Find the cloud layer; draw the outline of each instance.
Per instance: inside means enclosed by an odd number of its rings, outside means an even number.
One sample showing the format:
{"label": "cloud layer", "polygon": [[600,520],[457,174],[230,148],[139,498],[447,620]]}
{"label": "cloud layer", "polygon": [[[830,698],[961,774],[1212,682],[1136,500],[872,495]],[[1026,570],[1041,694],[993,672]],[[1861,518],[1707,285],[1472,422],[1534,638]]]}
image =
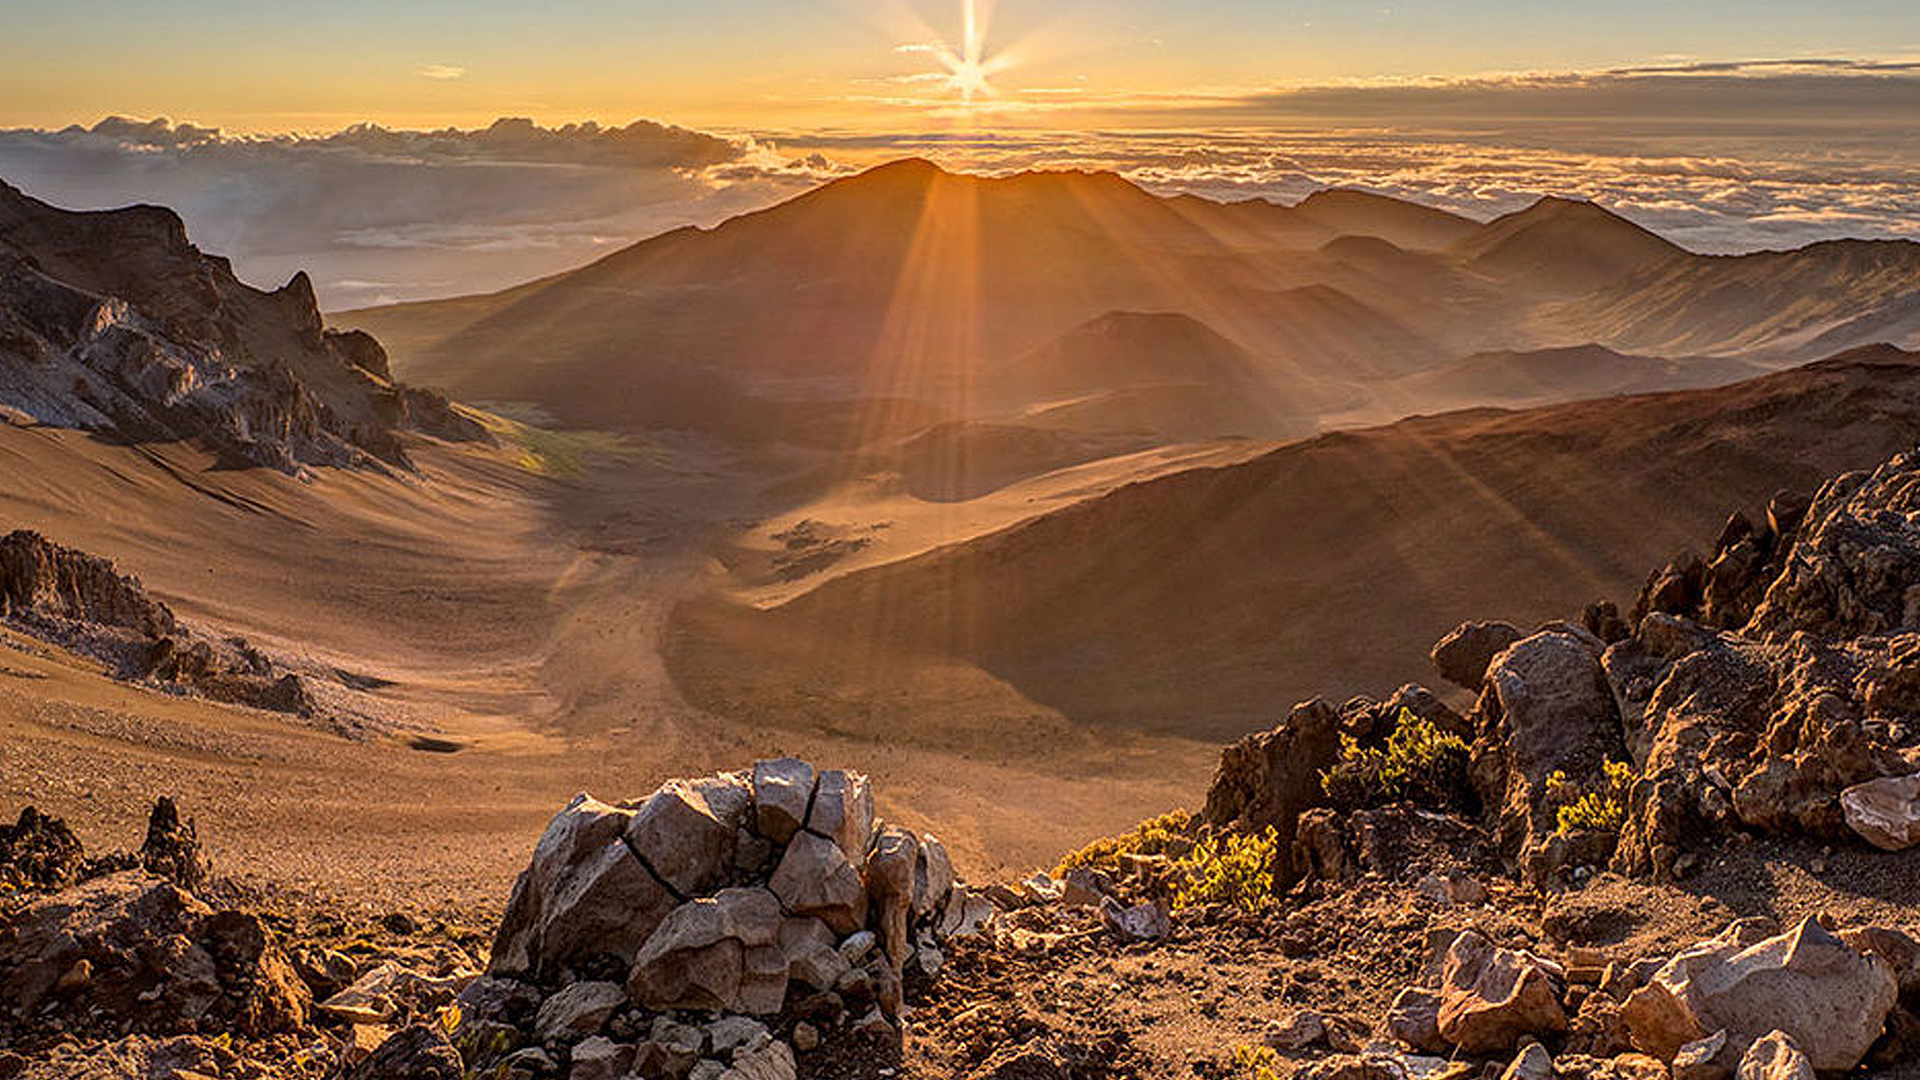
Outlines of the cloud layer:
{"label": "cloud layer", "polygon": [[1729,252],[1843,237],[1920,237],[1920,64],[1836,60],[1666,64],[1590,74],[1528,75],[1432,83],[1098,97],[1072,90],[1028,94],[1045,113],[1058,107],[1104,118],[1067,133],[1006,127],[986,134],[928,133],[924,117],[896,132],[715,134],[643,120],[616,128],[587,123],[550,128],[506,118],[484,128],[407,131],[362,124],[329,134],[237,137],[192,124],[110,118],[87,128],[0,130],[0,177],[58,205],[89,208],[150,201],[178,208],[201,247],[231,256],[246,279],[268,286],[308,268],[329,308],[492,290],[581,264],[642,237],[686,224],[709,225],[885,158],[913,154],[984,172],[1066,167],[1114,170],[1154,191],[1292,201],[1325,186],[1361,187],[1487,217],[1549,194],[1594,198],[1700,252]]}

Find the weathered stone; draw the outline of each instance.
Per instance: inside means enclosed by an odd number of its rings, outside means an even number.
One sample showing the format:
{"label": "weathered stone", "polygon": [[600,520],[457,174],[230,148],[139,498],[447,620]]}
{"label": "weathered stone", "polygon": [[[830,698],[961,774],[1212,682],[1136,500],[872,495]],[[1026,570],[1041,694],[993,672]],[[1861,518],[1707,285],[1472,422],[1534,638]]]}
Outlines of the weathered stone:
{"label": "weathered stone", "polygon": [[765,1025],[748,1017],[740,1016],[722,1017],[705,1028],[710,1051],[717,1057],[731,1057],[737,1053],[758,1051],[772,1041],[772,1034]]}
{"label": "weathered stone", "polygon": [[16,824],[10,827],[0,825],[0,881],[45,890],[57,889],[70,883],[78,873],[84,851],[79,840],[61,819],[39,813],[33,806],[22,809]]}
{"label": "weathered stone", "polygon": [[737,778],[720,777],[696,782],[672,779],[637,805],[623,835],[627,844],[659,878],[663,880],[680,896],[694,898],[722,884],[733,861],[733,841],[750,803],[750,790]]}
{"label": "weathered stone", "polygon": [[1071,907],[1098,907],[1116,891],[1111,877],[1104,872],[1090,867],[1074,867],[1067,871],[1062,882],[1061,903]]}
{"label": "weathered stone", "polygon": [[923,918],[940,911],[956,881],[952,862],[943,844],[933,834],[922,835],[919,857],[916,866],[912,905],[913,916]]}
{"label": "weathered stone", "polygon": [[720,1080],[796,1080],[796,1065],[791,1048],[783,1042],[774,1041],[754,1051],[735,1056],[731,1067],[721,1074]]}
{"label": "weathered stone", "polygon": [[627,1002],[627,995],[619,985],[608,982],[580,982],[569,985],[545,1000],[538,1011],[535,1022],[535,1039],[544,1044],[569,1044],[599,1033],[615,1011]]}
{"label": "weathered stone", "polygon": [[1672,1080],[1728,1080],[1739,1063],[1739,1054],[1728,1052],[1728,1038],[1723,1028],[1710,1035],[1684,1044],[1676,1053],[1671,1064]]}
{"label": "weathered stone", "polygon": [[493,946],[489,973],[500,976],[548,978],[567,965],[602,952],[629,961],[676,903],[672,894],[628,849],[624,835],[634,815],[581,794],[553,819],[537,844],[529,868],[518,877]]}
{"label": "weathered stone", "polygon": [[1466,622],[1455,628],[1432,647],[1430,658],[1441,677],[1462,688],[1477,693],[1481,689],[1488,667],[1496,656],[1526,636],[1516,627],[1506,622]]}
{"label": "weathered stone", "polygon": [[1876,956],[1888,964],[1895,977],[1899,995],[1903,999],[1920,999],[1920,941],[1901,931],[1884,927],[1859,927],[1840,931],[1838,935],[1845,943],[1859,952]]}
{"label": "weathered stone", "polygon": [[635,1057],[635,1046],[618,1043],[603,1036],[593,1036],[573,1047],[570,1059],[571,1065],[568,1075],[569,1080],[623,1080],[629,1073]]}
{"label": "weathered stone", "polygon": [[1808,1058],[1789,1035],[1776,1029],[1754,1041],[1741,1060],[1735,1075],[1737,1080],[1814,1080],[1815,1071]]}
{"label": "weathered stone", "polygon": [[760,834],[778,844],[785,844],[805,823],[809,804],[812,798],[815,779],[814,767],[804,761],[790,757],[756,762],[753,773],[753,792],[757,829]]}
{"label": "weathered stone", "polygon": [[1263,1042],[1269,1047],[1281,1050],[1296,1051],[1318,1044],[1325,1044],[1327,1040],[1327,1026],[1325,1016],[1315,1011],[1302,1009],[1283,1020],[1269,1021],[1263,1034]]}
{"label": "weathered stone", "polygon": [[835,934],[826,924],[815,918],[786,918],[781,925],[779,943],[788,963],[789,979],[817,990],[831,990],[851,965],[838,949]]}
{"label": "weathered stone", "polygon": [[1559,998],[1556,973],[1546,962],[1527,954],[1499,948],[1476,931],[1461,932],[1448,951],[1437,1023],[1440,1036],[1466,1053],[1485,1055],[1509,1051],[1525,1036],[1537,1036],[1565,1031],[1569,1025]]}
{"label": "weathered stone", "polygon": [[1841,804],[1847,825],[1870,843],[1884,850],[1901,851],[1920,843],[1920,773],[1912,775],[1879,779],[1851,786],[1841,792]]}
{"label": "weathered stone", "polygon": [[915,869],[919,855],[919,840],[909,830],[889,825],[879,831],[865,866],[865,881],[868,892],[880,906],[880,941],[896,975],[900,974],[912,948],[908,935],[908,920]]}
{"label": "weathered stone", "polygon": [[1160,940],[1172,933],[1171,919],[1166,910],[1156,903],[1144,903],[1126,907],[1109,897],[1103,899],[1101,906],[1102,923],[1110,931],[1127,940],[1138,941]]}
{"label": "weathered stone", "polygon": [[465,1070],[459,1054],[437,1026],[418,1024],[393,1034],[371,1055],[350,1071],[350,1080],[461,1080]]}
{"label": "weathered stone", "polygon": [[1385,1030],[1390,1037],[1415,1050],[1430,1054],[1445,1054],[1450,1048],[1450,1043],[1440,1035],[1438,1024],[1440,996],[1433,991],[1417,987],[1408,987],[1401,990],[1389,1008],[1385,1021]]}
{"label": "weathered stone", "polygon": [[789,914],[819,918],[840,934],[850,934],[865,926],[867,911],[867,892],[860,873],[836,843],[808,832],[794,834],[769,882],[768,886]]}
{"label": "weathered stone", "polygon": [[703,1032],[698,1028],[677,1022],[666,1016],[655,1019],[648,1040],[637,1046],[633,1070],[635,1075],[645,1080],[682,1080],[700,1058],[705,1039]]}
{"label": "weathered stone", "polygon": [[1736,924],[1719,937],[1678,953],[1627,1000],[1624,1012],[1638,1048],[1670,1062],[1684,1045],[1725,1029],[1730,1049],[1740,1053],[1769,1031],[1782,1030],[1798,1044],[1819,1072],[1841,1072],[1855,1067],[1880,1033],[1897,997],[1897,979],[1884,959],[1860,954],[1809,918],[1789,933],[1767,938],[1751,924]]}
{"label": "weathered stone", "polygon": [[[1333,765],[1340,753],[1340,717],[1327,702],[1318,699],[1295,706],[1288,718],[1272,731],[1247,736],[1222,751],[1201,818],[1214,826],[1236,825],[1256,829],[1273,826],[1282,837],[1294,837],[1300,814],[1324,801],[1319,774]],[[1301,873],[1288,851],[1284,866],[1276,866],[1277,887],[1290,887]]]}
{"label": "weathered stone", "polygon": [[808,813],[805,829],[837,843],[849,859],[857,863],[867,853],[875,823],[873,798],[868,778],[861,774],[840,770],[823,770],[818,774],[813,801]]}
{"label": "weathered stone", "polygon": [[1526,1045],[1502,1073],[1501,1080],[1551,1080],[1554,1074],[1554,1060],[1544,1046],[1536,1041]]}
{"label": "weathered stone", "polygon": [[315,1007],[318,1012],[340,1020],[361,1023],[377,1023],[391,1019],[404,1008],[414,1014],[426,1014],[454,1000],[474,978],[471,970],[444,978],[413,970],[393,961],[387,961],[370,969],[351,984]]}
{"label": "weathered stone", "polygon": [[783,994],[786,976],[786,957],[777,946],[782,916],[778,900],[764,888],[733,888],[676,907],[637,956],[627,985],[630,998],[654,1010],[709,1008],[735,1012],[778,1010],[779,1002],[765,1010],[769,983],[777,982]]}

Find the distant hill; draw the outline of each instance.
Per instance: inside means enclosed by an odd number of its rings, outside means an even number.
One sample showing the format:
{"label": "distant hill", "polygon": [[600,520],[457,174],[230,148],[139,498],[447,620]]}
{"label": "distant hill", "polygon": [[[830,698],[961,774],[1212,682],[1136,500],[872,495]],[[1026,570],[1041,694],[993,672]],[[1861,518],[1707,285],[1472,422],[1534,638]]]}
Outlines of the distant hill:
{"label": "distant hill", "polygon": [[1678,360],[1624,355],[1598,344],[1526,351],[1486,351],[1407,375],[1387,388],[1409,404],[1445,402],[1497,405],[1530,405],[1575,399],[1717,386],[1764,374],[1756,365],[1733,359],[1691,358]]}
{"label": "distant hill", "polygon": [[1578,296],[1617,283],[1634,274],[1687,259],[1689,253],[1656,234],[1591,202],[1548,197],[1521,211],[1500,217],[1455,243],[1448,251],[1472,268],[1510,282],[1520,289]]}
{"label": "distant hill", "polygon": [[[752,698],[771,710],[859,658],[864,672],[884,663],[963,666],[1075,719],[1223,736],[1254,728],[1308,695],[1384,691],[1426,674],[1425,648],[1468,611],[1528,624],[1568,614],[1595,597],[1630,601],[1646,569],[1713,532],[1732,505],[1757,508],[1782,487],[1809,491],[1827,476],[1870,465],[1920,439],[1920,355],[1880,347],[1717,389],[1610,398],[1521,411],[1470,410],[1289,443],[1238,465],[1187,471],[1132,485],[965,543],[830,580],[770,612],[694,603],[681,611],[675,676],[697,696]],[[727,641],[755,642],[753,665],[727,664]]]}

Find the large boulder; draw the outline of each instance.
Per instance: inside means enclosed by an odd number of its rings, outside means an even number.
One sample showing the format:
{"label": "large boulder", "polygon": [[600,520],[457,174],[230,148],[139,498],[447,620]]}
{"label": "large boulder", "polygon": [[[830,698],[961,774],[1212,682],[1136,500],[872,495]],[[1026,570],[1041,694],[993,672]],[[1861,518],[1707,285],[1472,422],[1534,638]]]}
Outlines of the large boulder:
{"label": "large boulder", "polygon": [[703,1008],[759,1015],[776,1013],[783,1005],[788,977],[788,961],[779,940],[783,916],[778,899],[764,888],[729,888],[712,897],[692,900],[674,909],[635,958],[626,988],[633,1001],[656,1011]]}
{"label": "large boulder", "polygon": [[1885,851],[1900,851],[1920,844],[1920,772],[1909,776],[1884,778],[1848,787],[1841,792],[1841,804],[1847,826],[1869,842]]}
{"label": "large boulder", "polygon": [[868,898],[860,872],[835,842],[805,831],[794,834],[767,885],[786,911],[795,915],[816,917],[842,935],[854,933],[865,925]]}
{"label": "large boulder", "polygon": [[1802,631],[1827,641],[1920,630],[1920,617],[1911,588],[1920,581],[1920,486],[1913,483],[1920,470],[1920,452],[1897,455],[1870,473],[1843,474],[1823,486],[1808,510],[1783,573],[1774,581],[1745,631],[1758,640],[1779,643]]}
{"label": "large boulder", "polygon": [[493,946],[489,974],[549,979],[566,967],[602,953],[630,961],[678,901],[668,886],[633,853],[626,836],[635,812],[611,806],[579,794],[552,821],[536,846],[530,865],[517,879]]}
{"label": "large boulder", "polygon": [[38,812],[32,805],[23,809],[14,826],[0,825],[0,883],[44,890],[57,889],[71,882],[78,873],[83,855],[82,844],[63,820]]}
{"label": "large boulder", "polygon": [[1561,974],[1555,966],[1529,954],[1498,947],[1477,931],[1461,932],[1447,952],[1436,1021],[1438,1036],[1468,1054],[1487,1056],[1512,1051],[1524,1036],[1536,1038],[1568,1030],[1568,1020],[1560,999]]}
{"label": "large boulder", "polygon": [[784,844],[804,826],[814,790],[815,772],[810,763],[790,757],[757,762],[754,767],[752,780],[757,832],[775,844]]}
{"label": "large boulder", "polygon": [[1735,924],[1718,937],[1678,953],[1627,999],[1623,1013],[1638,1049],[1670,1062],[1683,1045],[1725,1030],[1729,1052],[1740,1053],[1771,1031],[1785,1032],[1820,1072],[1845,1072],[1855,1067],[1880,1035],[1898,994],[1896,977],[1886,960],[1859,952],[1809,918],[1788,933],[1768,937],[1764,928],[1750,921]]}
{"label": "large boulder", "polygon": [[1433,646],[1430,652],[1430,658],[1438,674],[1451,683],[1476,693],[1481,689],[1488,667],[1496,656],[1521,640],[1525,635],[1511,623],[1492,621],[1462,623]]}
{"label": "large boulder", "polygon": [[697,781],[670,780],[635,807],[625,831],[626,846],[681,897],[701,895],[723,884],[733,863],[735,835],[746,823],[752,800],[750,784],[739,776],[726,774]]}
{"label": "large boulder", "polygon": [[875,825],[874,802],[870,783],[865,775],[842,770],[823,770],[818,775],[805,826],[807,831],[835,842],[850,860],[858,861],[867,854]]}

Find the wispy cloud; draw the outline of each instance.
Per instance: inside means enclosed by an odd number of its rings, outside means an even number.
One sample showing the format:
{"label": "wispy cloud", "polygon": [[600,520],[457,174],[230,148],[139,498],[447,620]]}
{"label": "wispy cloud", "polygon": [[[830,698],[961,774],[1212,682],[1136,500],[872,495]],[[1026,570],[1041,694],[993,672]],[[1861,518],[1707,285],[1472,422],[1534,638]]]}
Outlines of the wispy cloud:
{"label": "wispy cloud", "polygon": [[456,80],[464,77],[467,73],[467,68],[460,66],[433,63],[422,65],[416,69],[416,74],[422,77],[435,80]]}

